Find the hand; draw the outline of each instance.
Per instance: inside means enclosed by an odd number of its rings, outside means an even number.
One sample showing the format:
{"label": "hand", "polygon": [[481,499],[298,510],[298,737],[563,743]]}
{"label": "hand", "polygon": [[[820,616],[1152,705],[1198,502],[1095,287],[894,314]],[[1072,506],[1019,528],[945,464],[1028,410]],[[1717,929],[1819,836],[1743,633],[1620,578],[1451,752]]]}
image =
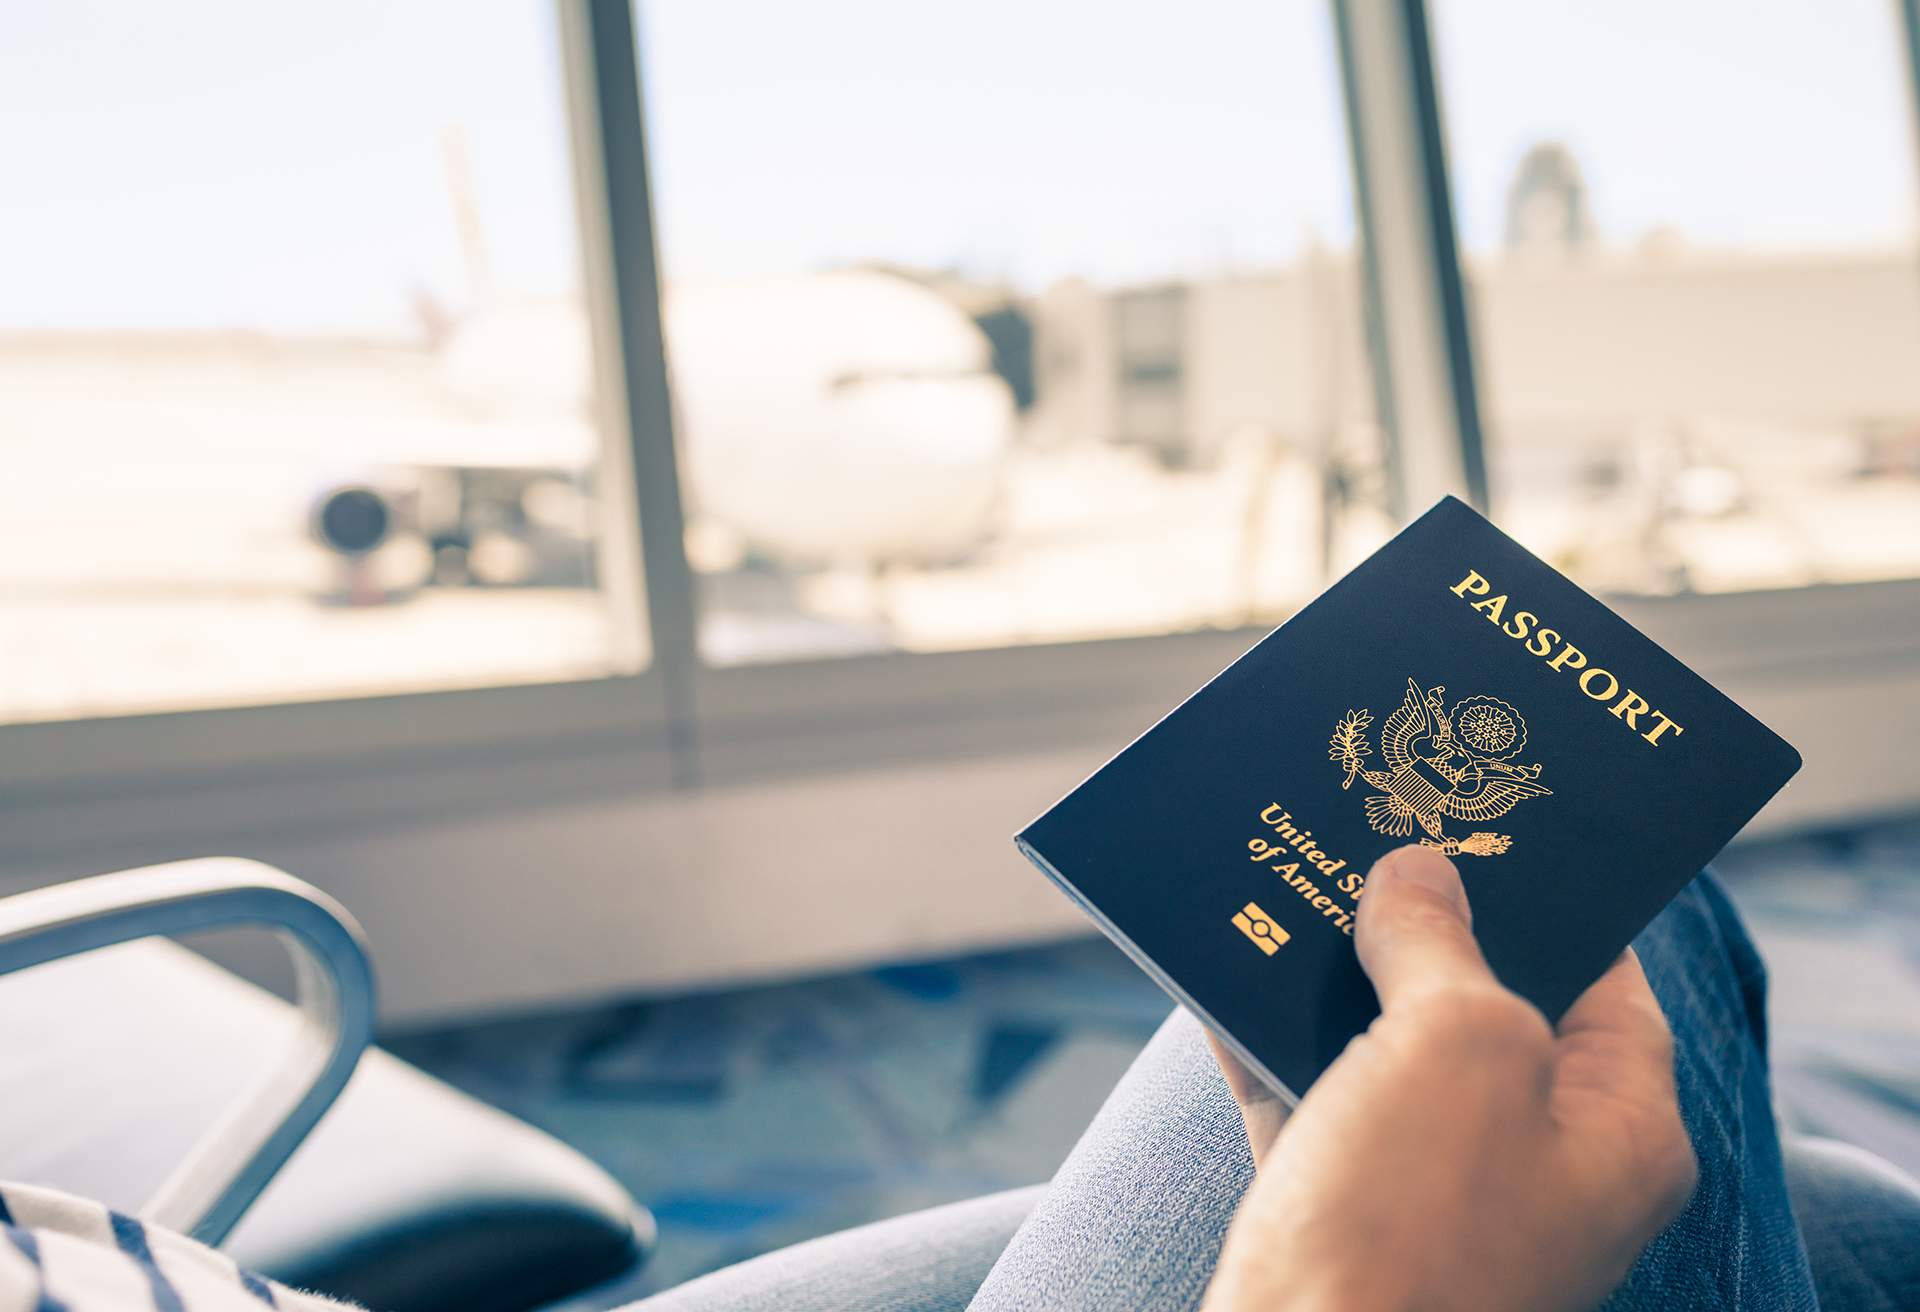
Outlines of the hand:
{"label": "hand", "polygon": [[1696,1163],[1677,1109],[1670,1032],[1634,955],[1625,953],[1552,1028],[1538,1010],[1497,983],[1473,938],[1465,891],[1451,862],[1433,850],[1411,845],[1382,858],[1367,879],[1354,931],[1360,959],[1380,998],[1383,1013],[1327,1070],[1289,1117],[1262,1084],[1215,1045],[1240,1107],[1260,1171],[1230,1230],[1206,1304],[1207,1309],[1475,1309],[1591,1309],[1621,1281],[1637,1254],[1682,1207],[1696,1183]]}

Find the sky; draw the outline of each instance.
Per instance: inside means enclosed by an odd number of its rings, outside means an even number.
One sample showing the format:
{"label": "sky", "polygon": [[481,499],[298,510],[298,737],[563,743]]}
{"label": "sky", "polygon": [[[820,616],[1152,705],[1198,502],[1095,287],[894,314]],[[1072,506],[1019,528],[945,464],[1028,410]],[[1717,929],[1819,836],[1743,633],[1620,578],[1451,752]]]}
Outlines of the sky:
{"label": "sky", "polygon": [[[750,275],[879,260],[952,268],[1033,288],[1070,275],[1112,284],[1272,266],[1315,242],[1345,245],[1354,229],[1330,25],[1323,0],[1073,0],[903,4],[890,0],[641,0],[641,49],[661,248],[669,277]],[[252,0],[8,0],[0,25],[0,328],[411,332],[419,293],[461,309],[480,297],[459,243],[445,160],[449,131],[465,146],[497,294],[560,295],[579,283],[557,34],[549,0],[360,0],[262,5]],[[1559,139],[1581,162],[1602,240],[1623,247],[1666,227],[1698,246],[1798,250],[1913,242],[1918,149],[1889,0],[1609,0],[1431,0],[1461,239],[1471,251],[1497,246],[1507,181],[1529,144]]]}

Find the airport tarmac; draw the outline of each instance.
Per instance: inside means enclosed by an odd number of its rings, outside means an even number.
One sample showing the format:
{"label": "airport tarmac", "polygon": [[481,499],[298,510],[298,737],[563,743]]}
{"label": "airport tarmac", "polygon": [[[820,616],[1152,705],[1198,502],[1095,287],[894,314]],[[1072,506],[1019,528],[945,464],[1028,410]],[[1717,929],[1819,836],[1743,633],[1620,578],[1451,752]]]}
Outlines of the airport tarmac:
{"label": "airport tarmac", "polygon": [[[339,568],[306,537],[304,496],[318,474],[312,461],[213,448],[189,462],[105,445],[97,452],[51,451],[0,494],[0,719],[16,721],[588,677],[611,671],[613,611],[590,588],[430,586],[378,604],[342,604]],[[935,566],[789,568],[751,559],[703,577],[702,649],[716,665],[824,657],[879,650],[944,650],[1275,622],[1318,592],[1329,567],[1323,560],[1319,476],[1304,461],[1229,457],[1212,470],[1169,470],[1140,452],[1090,445],[1050,452],[1021,452],[1008,462],[999,528],[967,559]],[[1920,479],[1906,475],[1761,489],[1741,510],[1666,524],[1657,544],[1702,591],[1898,577],[1920,573]],[[1626,556],[1651,551],[1640,528],[1607,499],[1559,489],[1516,505],[1506,522],[1551,560],[1581,577],[1618,575],[1621,561],[1593,558],[1596,542]],[[1336,575],[1385,538],[1385,515],[1359,508],[1341,518],[1329,564]],[[1588,543],[1586,560],[1562,547]]]}

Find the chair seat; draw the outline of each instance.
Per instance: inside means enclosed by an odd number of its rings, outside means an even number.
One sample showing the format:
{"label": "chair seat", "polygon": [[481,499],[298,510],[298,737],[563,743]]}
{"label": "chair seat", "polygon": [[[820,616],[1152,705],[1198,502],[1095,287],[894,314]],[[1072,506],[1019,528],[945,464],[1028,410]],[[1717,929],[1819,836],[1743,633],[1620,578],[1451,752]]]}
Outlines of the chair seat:
{"label": "chair seat", "polygon": [[[336,1104],[262,1195],[224,1246],[238,1261],[288,1284],[346,1297],[383,1312],[520,1312],[631,1273],[643,1261],[653,1239],[652,1220],[607,1173],[566,1145],[376,1049],[370,1050]],[[50,1185],[128,1210],[136,1208],[239,1092],[278,1060],[294,1017],[288,1005],[175,944],[151,940],[111,948],[0,979],[0,1178]]]}

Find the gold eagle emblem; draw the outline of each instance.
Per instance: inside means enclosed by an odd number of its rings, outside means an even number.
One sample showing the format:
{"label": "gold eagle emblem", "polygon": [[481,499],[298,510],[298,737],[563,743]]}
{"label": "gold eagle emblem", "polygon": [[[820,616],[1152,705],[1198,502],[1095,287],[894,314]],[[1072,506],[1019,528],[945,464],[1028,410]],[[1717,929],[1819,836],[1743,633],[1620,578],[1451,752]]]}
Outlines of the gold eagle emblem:
{"label": "gold eagle emblem", "polygon": [[1351,787],[1356,777],[1380,791],[1365,802],[1366,818],[1376,831],[1393,836],[1409,836],[1417,825],[1428,835],[1419,841],[1448,855],[1498,855],[1510,849],[1510,835],[1477,830],[1461,840],[1448,837],[1442,828],[1445,816],[1473,824],[1503,817],[1523,799],[1551,794],[1538,781],[1542,767],[1507,763],[1527,746],[1527,725],[1517,709],[1497,697],[1475,695],[1444,706],[1444,684],[1424,691],[1409,677],[1404,702],[1389,715],[1381,732],[1380,753],[1386,769],[1367,769],[1365,760],[1373,752],[1366,736],[1373,719],[1370,710],[1349,710],[1336,726],[1330,742],[1330,758],[1344,769],[1343,790]]}

